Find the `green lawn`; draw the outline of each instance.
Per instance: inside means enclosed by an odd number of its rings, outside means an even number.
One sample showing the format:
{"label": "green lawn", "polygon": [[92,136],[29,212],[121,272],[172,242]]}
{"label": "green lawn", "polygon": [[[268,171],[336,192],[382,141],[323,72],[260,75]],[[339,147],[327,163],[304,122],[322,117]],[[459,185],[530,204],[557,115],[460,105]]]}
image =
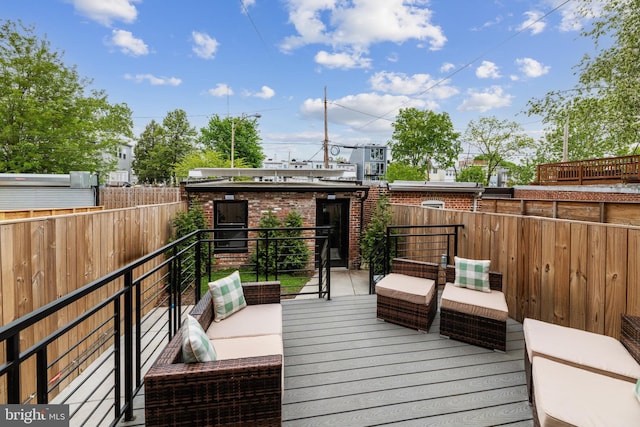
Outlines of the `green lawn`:
{"label": "green lawn", "polygon": [[[305,276],[286,274],[279,274],[277,279],[281,283],[282,293],[293,293],[297,292],[309,281],[309,277]],[[254,271],[240,271],[241,281],[244,282],[252,282],[256,281],[256,275]],[[236,269],[228,269],[224,270],[219,270],[212,272],[212,276],[211,281],[219,279],[233,273]],[[208,285],[209,281],[208,277],[203,277],[201,285],[201,294],[209,290]],[[270,275],[267,277],[260,275],[257,281],[271,281],[276,280],[274,275]]]}

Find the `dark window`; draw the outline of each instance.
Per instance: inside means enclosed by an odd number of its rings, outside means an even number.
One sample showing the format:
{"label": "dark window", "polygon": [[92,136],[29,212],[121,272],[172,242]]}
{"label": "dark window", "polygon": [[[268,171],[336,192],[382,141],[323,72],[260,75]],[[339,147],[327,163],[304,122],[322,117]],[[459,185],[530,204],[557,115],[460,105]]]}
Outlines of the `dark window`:
{"label": "dark window", "polygon": [[216,201],[214,208],[215,215],[214,219],[215,239],[215,252],[246,252],[248,249],[247,237],[248,237],[246,229],[248,226],[248,205],[247,201]]}

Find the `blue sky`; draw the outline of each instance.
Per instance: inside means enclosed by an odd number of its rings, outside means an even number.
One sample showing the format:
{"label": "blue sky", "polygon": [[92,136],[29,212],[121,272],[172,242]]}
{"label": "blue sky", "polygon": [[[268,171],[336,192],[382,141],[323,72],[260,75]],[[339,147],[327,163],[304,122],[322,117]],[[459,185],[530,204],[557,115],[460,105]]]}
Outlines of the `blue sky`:
{"label": "blue sky", "polygon": [[[488,115],[519,122],[532,137],[539,138],[543,126],[539,118],[523,115],[528,99],[544,96],[545,92],[572,88],[576,80],[574,67],[593,47],[590,40],[579,37],[579,30],[588,23],[575,17],[576,1],[548,0],[269,0],[0,0],[1,17],[34,26],[37,34],[47,37],[54,49],[63,52],[65,65],[74,65],[81,76],[92,79],[94,88],[105,90],[111,103],[125,102],[132,109],[136,137],[152,119],[160,122],[170,110],[185,109],[192,125],[200,130],[212,115],[233,116],[260,114],[259,129],[266,157],[278,159],[321,160],[324,135],[324,87],[327,91],[329,141],[335,145],[386,144],[392,133],[391,125],[399,108],[413,107],[448,113],[457,131],[464,132],[469,121]],[[350,150],[343,148],[339,155],[348,158]]]}

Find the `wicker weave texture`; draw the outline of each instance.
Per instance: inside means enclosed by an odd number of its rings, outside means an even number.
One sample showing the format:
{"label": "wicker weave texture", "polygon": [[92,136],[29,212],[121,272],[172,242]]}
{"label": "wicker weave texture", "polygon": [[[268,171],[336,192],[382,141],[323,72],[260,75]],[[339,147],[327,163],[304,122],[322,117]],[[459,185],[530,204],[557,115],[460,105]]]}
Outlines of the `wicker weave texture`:
{"label": "wicker weave texture", "polygon": [[440,334],[461,341],[495,350],[506,351],[506,322],[503,322],[488,318],[482,317],[447,309],[441,307],[440,314]]}
{"label": "wicker weave texture", "polygon": [[622,315],[621,332],[620,342],[624,345],[635,360],[640,364],[640,316]]}
{"label": "wicker weave texture", "polygon": [[[188,364],[182,363],[182,334],[180,330],[167,345],[145,377],[145,422],[147,426],[192,426],[196,425],[217,426],[280,426],[282,418],[282,381],[283,359],[282,355],[251,357],[211,362]],[[242,284],[248,304],[279,302],[280,286],[278,282]],[[213,303],[208,291],[190,313],[207,329],[213,318]],[[277,301],[274,295],[277,291]]]}
{"label": "wicker weave texture", "polygon": [[431,300],[426,304],[418,304],[385,296],[377,295],[377,318],[384,320],[388,322],[423,331],[428,331],[435,317],[437,310],[437,292],[433,291]]}

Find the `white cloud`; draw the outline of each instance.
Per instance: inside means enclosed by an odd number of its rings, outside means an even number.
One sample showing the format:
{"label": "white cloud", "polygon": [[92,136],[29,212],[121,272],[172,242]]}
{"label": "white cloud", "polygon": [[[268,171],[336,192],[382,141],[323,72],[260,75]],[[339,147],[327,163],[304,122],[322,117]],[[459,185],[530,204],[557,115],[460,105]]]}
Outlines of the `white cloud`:
{"label": "white cloud", "polygon": [[398,95],[419,96],[434,99],[445,99],[455,95],[459,92],[457,88],[447,85],[448,81],[439,81],[434,79],[428,74],[416,74],[409,76],[403,73],[395,73],[382,71],[374,74],[369,81],[372,88],[377,91]]}
{"label": "white cloud", "polygon": [[324,51],[319,51],[314,58],[315,62],[328,68],[350,69],[359,68],[369,68],[371,64],[371,59],[362,57],[358,54],[340,53],[331,53]]}
{"label": "white cloud", "polygon": [[166,85],[173,86],[177,86],[181,84],[182,80],[178,78],[174,77],[158,77],[148,73],[146,74],[138,74],[134,75],[128,74],[125,75],[125,79],[134,81],[137,83],[141,83],[147,81],[152,85],[157,86]]}
{"label": "white cloud", "polygon": [[255,97],[265,99],[269,99],[275,96],[275,91],[271,88],[265,85],[266,86],[262,86],[261,91],[256,93],[252,93],[247,91],[243,95],[248,96]]}
{"label": "white cloud", "polygon": [[492,109],[510,106],[513,96],[505,93],[501,86],[493,86],[483,91],[478,91],[471,89],[468,92],[468,98],[464,100],[462,104],[456,109],[459,111],[477,111],[482,113]]}
{"label": "white cloud", "polygon": [[114,30],[112,32],[112,37],[110,41],[111,44],[119,48],[122,53],[131,56],[140,56],[147,55],[149,51],[148,47],[142,39],[135,38],[131,32],[123,30]]}
{"label": "white cloud", "polygon": [[495,63],[488,61],[483,61],[481,65],[476,69],[476,75],[478,78],[485,79],[487,78],[496,79],[500,78],[501,76],[499,72],[499,67]]}
{"label": "white cloud", "polygon": [[548,73],[550,69],[550,66],[545,66],[541,63],[531,58],[520,58],[515,61],[518,66],[520,70],[526,77],[533,78],[537,78],[542,76]]}
{"label": "white cloud", "polygon": [[208,34],[200,32],[194,31],[191,33],[194,44],[192,48],[193,52],[199,57],[205,59],[210,59],[214,58],[219,44],[217,40],[211,37]]}
{"label": "white cloud", "polygon": [[517,31],[527,30],[531,31],[531,35],[535,35],[540,33],[545,30],[546,24],[544,21],[538,21],[543,15],[543,13],[538,11],[528,11],[523,14],[528,17],[521,25],[517,27]]}
{"label": "white cloud", "polygon": [[290,23],[294,25],[297,34],[285,38],[280,47],[285,51],[291,51],[310,44],[322,44],[332,46],[337,52],[346,49],[357,52],[365,52],[372,44],[384,42],[402,43],[412,39],[427,42],[432,50],[438,50],[444,46],[446,39],[441,28],[431,23],[432,11],[426,7],[427,2],[422,0],[407,1],[403,0],[362,0],[355,2],[345,2],[333,0],[286,0]]}
{"label": "white cloud", "polygon": [[504,18],[503,17],[499,15],[493,20],[485,22],[482,26],[473,28],[472,27],[471,31],[480,31],[484,29],[489,28],[502,22]]}
{"label": "white cloud", "polygon": [[75,8],[78,13],[100,23],[105,26],[110,26],[113,21],[121,21],[127,23],[135,22],[138,13],[134,3],[138,3],[142,0],[71,0]]}
{"label": "white cloud", "polygon": [[[562,7],[560,10],[561,18],[561,22],[559,26],[560,31],[564,32],[577,31],[581,31],[585,26],[588,21],[596,17],[600,16],[606,3],[606,0],[595,0],[590,2],[588,10],[588,15],[586,16],[579,11],[580,3],[578,2],[570,2]],[[557,7],[561,1],[557,0],[548,0],[548,1],[552,7]]]}
{"label": "white cloud", "polygon": [[224,83],[218,83],[215,88],[210,89],[206,92],[210,95],[217,97],[221,97],[234,95],[234,93],[230,86]]}
{"label": "white cloud", "polygon": [[[427,108],[431,109],[431,104],[426,100],[386,94],[382,95],[374,93],[362,93],[333,100],[327,105],[329,121],[335,124],[347,126],[354,128],[366,128],[366,132],[381,132],[387,134],[392,131],[391,123],[397,115],[400,108],[406,108],[413,107],[422,109]],[[314,120],[323,120],[324,114],[324,100],[319,98],[305,100],[299,109],[303,117]]]}
{"label": "white cloud", "polygon": [[454,64],[450,63],[446,62],[448,63],[443,63],[441,67],[440,68],[440,72],[443,73],[448,73],[456,68]]}

